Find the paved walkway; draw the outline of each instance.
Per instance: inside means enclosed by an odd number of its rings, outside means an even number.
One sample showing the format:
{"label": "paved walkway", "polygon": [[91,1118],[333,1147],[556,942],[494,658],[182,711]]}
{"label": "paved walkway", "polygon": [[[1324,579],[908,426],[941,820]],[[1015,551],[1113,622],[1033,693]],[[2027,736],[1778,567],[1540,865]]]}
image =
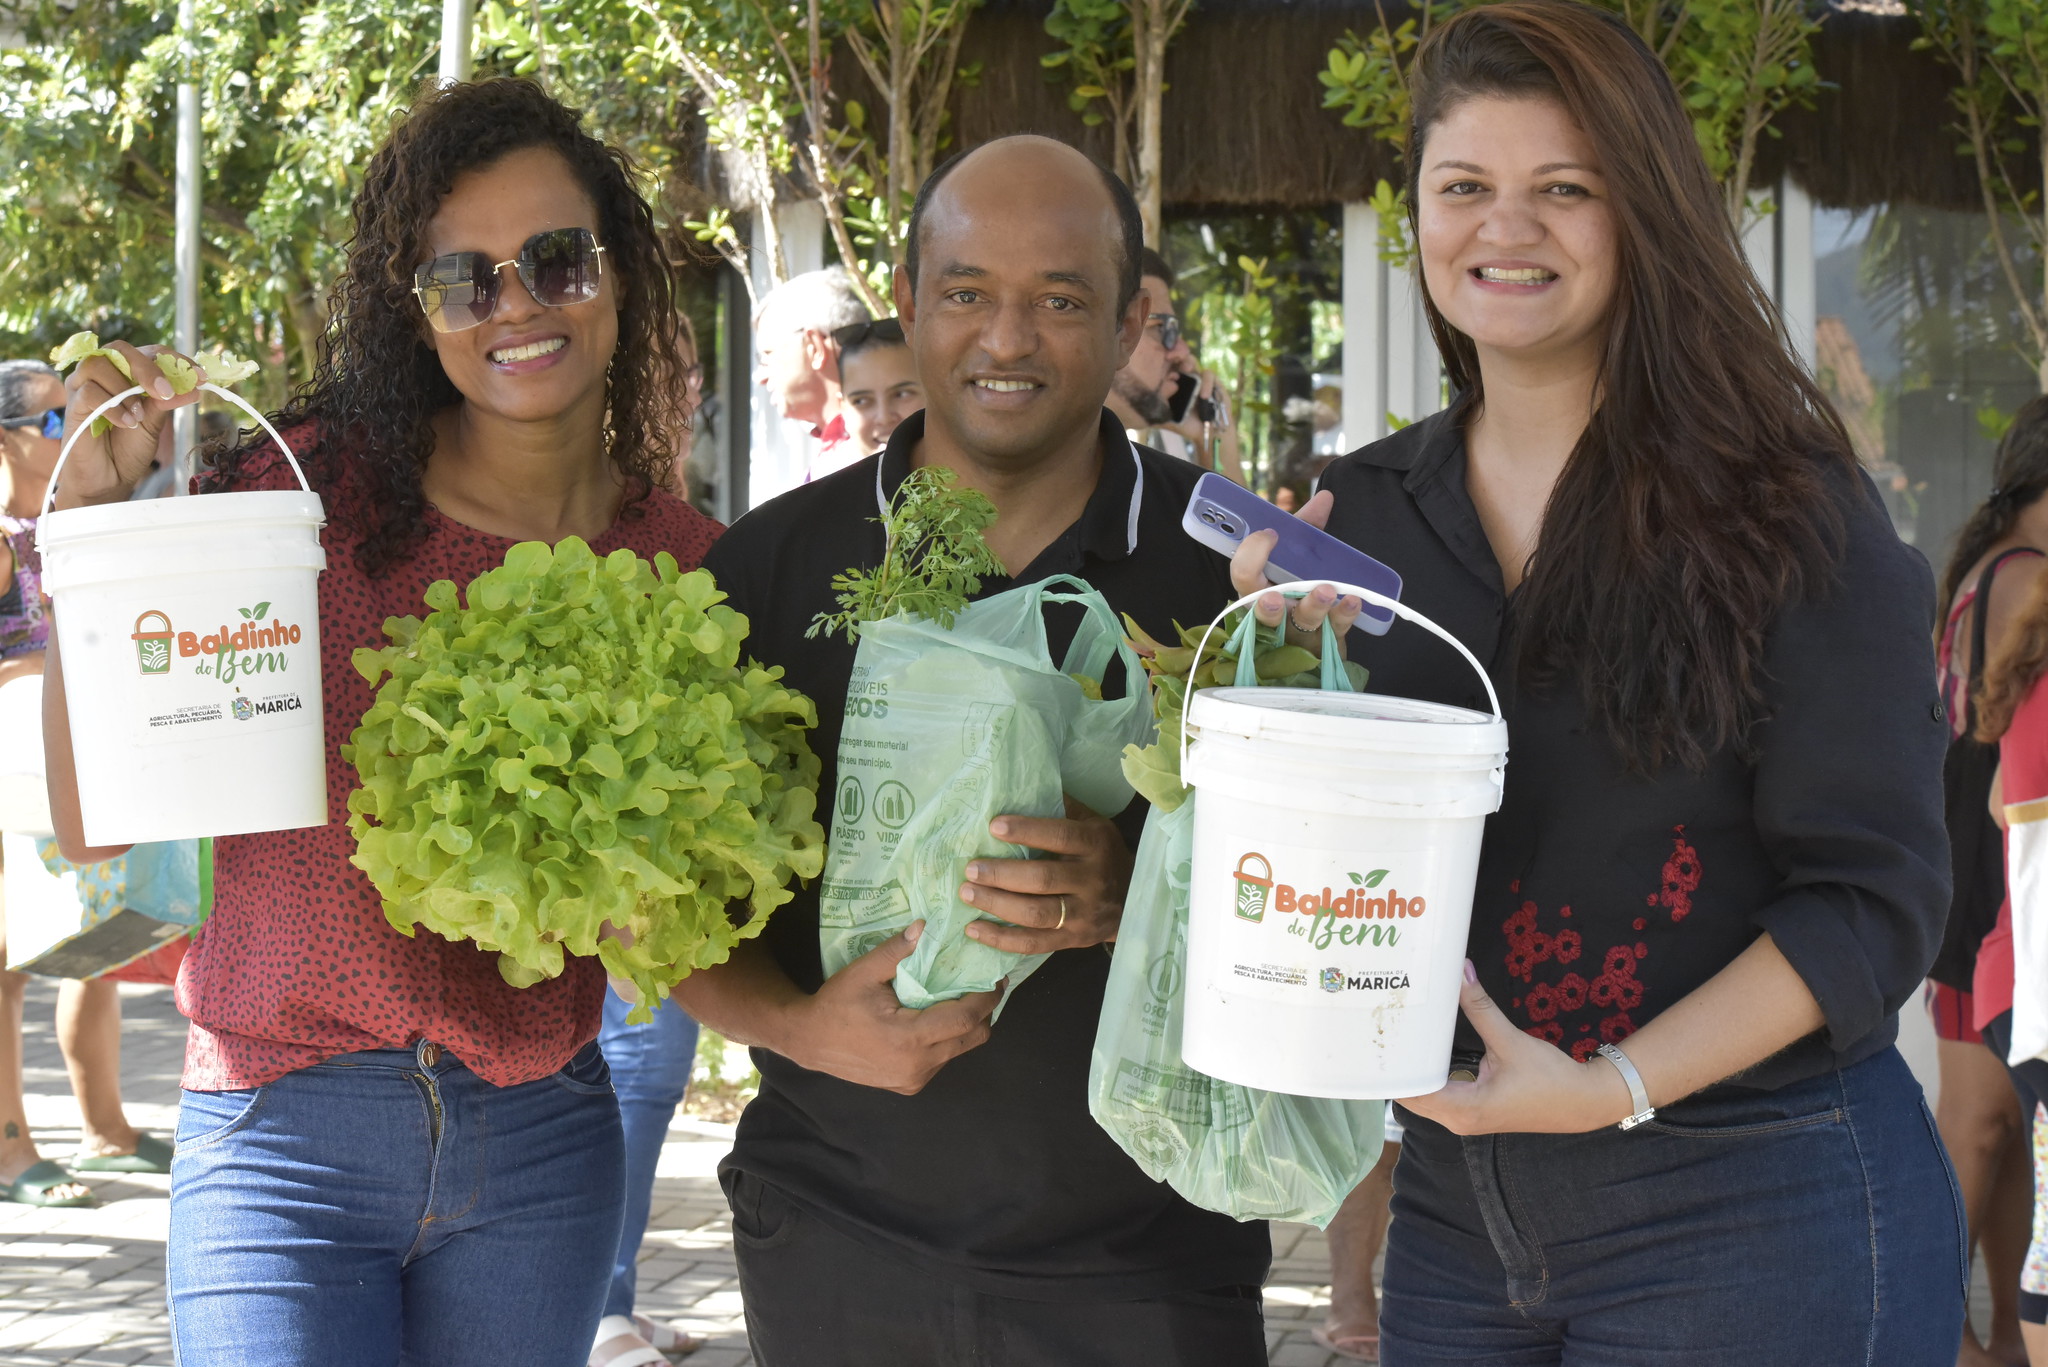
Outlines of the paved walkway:
{"label": "paved walkway", "polygon": [[[92,1210],[45,1210],[0,1202],[0,1366],[171,1364],[163,1301],[163,1255],[168,1213],[168,1177],[110,1176],[90,1178],[103,1204]],[[750,1363],[731,1251],[728,1212],[712,1173],[730,1142],[730,1128],[679,1118],[664,1150],[640,1272],[639,1308],[653,1316],[671,1318],[710,1338],[710,1347],[686,1360],[694,1367],[746,1367]],[[130,1120],[165,1137],[173,1132],[185,1027],[167,989],[124,986],[123,1075]],[[1340,1361],[1315,1346],[1307,1333],[1327,1305],[1327,1262],[1321,1234],[1306,1226],[1275,1226],[1275,1273],[1266,1293],[1272,1367],[1332,1367]],[[30,991],[24,1033],[28,1119],[46,1157],[67,1158],[77,1144],[79,1120],[54,1033],[55,984],[39,978]]]}

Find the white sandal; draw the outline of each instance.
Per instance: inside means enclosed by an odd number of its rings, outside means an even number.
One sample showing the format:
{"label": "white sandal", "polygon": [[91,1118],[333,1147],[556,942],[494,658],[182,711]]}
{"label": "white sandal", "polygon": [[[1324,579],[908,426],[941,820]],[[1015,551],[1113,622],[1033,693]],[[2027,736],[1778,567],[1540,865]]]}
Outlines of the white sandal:
{"label": "white sandal", "polygon": [[[605,1316],[600,1322],[593,1348],[587,1360],[588,1367],[667,1367],[669,1359],[662,1351],[651,1345],[629,1316]],[[614,1352],[604,1353],[606,1346],[622,1338],[636,1340],[640,1346],[628,1345]]]}
{"label": "white sandal", "polygon": [[678,1357],[686,1356],[704,1347],[706,1341],[698,1336],[679,1329],[673,1325],[655,1321],[646,1316],[636,1313],[632,1317],[633,1328],[655,1348],[667,1355]]}

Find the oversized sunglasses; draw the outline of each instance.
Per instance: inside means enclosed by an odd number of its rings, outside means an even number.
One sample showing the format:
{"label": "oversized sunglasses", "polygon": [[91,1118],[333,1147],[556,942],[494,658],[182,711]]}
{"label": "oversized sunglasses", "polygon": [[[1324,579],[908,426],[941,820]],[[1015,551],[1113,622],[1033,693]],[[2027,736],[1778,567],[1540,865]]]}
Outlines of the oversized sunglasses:
{"label": "oversized sunglasses", "polygon": [[1178,346],[1184,335],[1180,318],[1174,314],[1154,313],[1148,315],[1148,324],[1157,324],[1161,344],[1164,350],[1171,351]]}
{"label": "oversized sunglasses", "polygon": [[516,258],[492,263],[483,252],[458,252],[438,257],[416,268],[414,292],[432,327],[443,333],[465,331],[485,323],[496,309],[504,267],[512,266],[530,295],[542,306],[561,307],[594,299],[599,292],[604,248],[598,245],[591,231],[581,227],[543,231],[526,240]]}
{"label": "oversized sunglasses", "polygon": [[19,428],[39,426],[41,436],[47,440],[61,440],[65,430],[65,415],[62,409],[50,409],[43,413],[4,418],[0,418],[0,428]]}

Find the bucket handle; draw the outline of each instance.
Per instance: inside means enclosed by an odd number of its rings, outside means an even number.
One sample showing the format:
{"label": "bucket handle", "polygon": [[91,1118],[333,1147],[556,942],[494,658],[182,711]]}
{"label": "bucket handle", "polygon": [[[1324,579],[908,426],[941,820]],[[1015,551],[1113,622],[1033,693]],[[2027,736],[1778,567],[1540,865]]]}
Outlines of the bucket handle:
{"label": "bucket handle", "polygon": [[[51,512],[58,489],[58,478],[77,440],[90,429],[92,423],[131,397],[146,394],[143,386],[135,385],[117,394],[103,403],[68,433],[48,482],[45,500],[37,521],[36,542],[38,553],[42,551],[43,519]],[[243,397],[209,381],[198,388],[229,400],[253,418],[284,455],[304,491],[312,492],[303,471],[290,448],[269,420]]]}
{"label": "bucket handle", "polygon": [[[1397,600],[1361,586],[1326,580],[1304,580],[1260,589],[1227,605],[1213,617],[1195,651],[1195,662],[1188,677],[1186,696],[1191,702],[1195,692],[1194,674],[1199,669],[1208,641],[1230,612],[1255,602],[1269,592],[1278,591],[1293,597],[1303,597],[1318,584],[1327,583],[1342,594],[1357,597],[1370,604],[1390,609],[1397,616],[1418,625],[1447,643],[1475,670],[1484,686],[1496,720],[1503,719],[1499,698],[1487,671],[1461,641],[1426,616]],[[1180,746],[1181,768],[1185,773],[1191,729],[1184,723],[1181,729]]]}

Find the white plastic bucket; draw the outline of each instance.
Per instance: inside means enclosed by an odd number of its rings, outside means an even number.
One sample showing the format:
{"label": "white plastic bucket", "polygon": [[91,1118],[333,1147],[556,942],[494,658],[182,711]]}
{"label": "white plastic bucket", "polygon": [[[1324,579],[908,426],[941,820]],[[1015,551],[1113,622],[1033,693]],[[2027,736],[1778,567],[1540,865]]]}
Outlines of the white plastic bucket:
{"label": "white plastic bucket", "polygon": [[[46,505],[35,529],[60,649],[85,839],[100,846],[314,827],[327,823],[317,577],[326,564],[319,537],[325,511],[278,432],[239,396],[211,384],[204,387],[249,411],[288,458],[303,488],[152,500],[56,511]],[[50,482],[52,502],[63,465],[90,418],[70,434]],[[94,419],[142,390],[137,386],[102,404]]]}
{"label": "white plastic bucket", "polygon": [[1463,645],[1413,609],[1354,585],[1335,586],[1388,608],[1454,645],[1485,681],[1494,714],[1379,695],[1282,688],[1216,688],[1190,694],[1182,773],[1196,791],[1183,1055],[1188,1067],[1225,1081],[1283,1094],[1348,1099],[1399,1098],[1433,1092],[1447,1080],[1484,818],[1499,808],[1508,736],[1490,680]]}

